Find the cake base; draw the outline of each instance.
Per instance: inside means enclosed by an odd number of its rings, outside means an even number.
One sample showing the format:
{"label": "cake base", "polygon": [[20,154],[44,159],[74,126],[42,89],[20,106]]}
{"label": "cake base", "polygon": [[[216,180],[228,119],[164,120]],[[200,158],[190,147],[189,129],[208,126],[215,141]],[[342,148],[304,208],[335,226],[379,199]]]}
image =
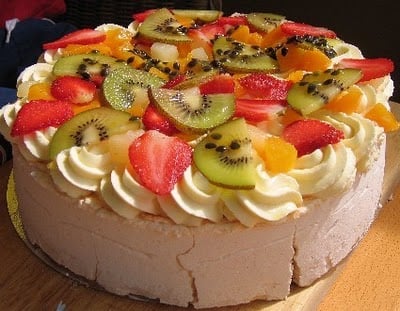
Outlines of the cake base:
{"label": "cake base", "polygon": [[[331,269],[351,251],[367,230],[379,206],[380,186],[383,178],[384,152],[374,166],[367,174],[358,176],[358,181],[351,190],[342,197],[329,199],[329,204],[313,202],[309,212],[298,219],[290,219],[283,223],[259,225],[253,228],[245,228],[238,224],[210,224],[197,228],[189,228],[175,225],[157,218],[141,218],[134,221],[127,221],[102,208],[97,209],[83,202],[79,204],[56,191],[46,176],[28,163],[16,152],[14,160],[16,164],[14,170],[21,215],[27,237],[32,245],[37,245],[56,262],[89,280],[93,280],[108,291],[121,295],[137,295],[159,300],[164,303],[182,306],[192,304],[197,308],[241,304],[258,299],[271,300],[284,298],[289,294],[292,277],[301,286],[309,285]],[[318,224],[320,235],[314,236],[315,224]],[[340,208],[331,205],[340,202]],[[357,219],[348,215],[361,215]],[[337,227],[337,223],[342,223],[345,227]],[[365,193],[359,189],[369,189]],[[50,202],[58,202],[54,207]],[[341,234],[342,230],[346,240]]]}

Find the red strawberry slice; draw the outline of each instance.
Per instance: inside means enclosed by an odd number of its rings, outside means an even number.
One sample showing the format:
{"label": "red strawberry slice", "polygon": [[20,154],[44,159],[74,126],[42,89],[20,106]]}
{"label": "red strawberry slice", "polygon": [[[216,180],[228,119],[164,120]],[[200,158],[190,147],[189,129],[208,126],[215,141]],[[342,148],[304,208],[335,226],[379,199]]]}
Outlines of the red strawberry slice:
{"label": "red strawberry slice", "polygon": [[71,105],[66,102],[55,100],[35,100],[25,103],[17,114],[15,121],[11,129],[11,137],[29,134],[35,131],[44,129],[51,126],[57,127],[73,117],[74,115]]}
{"label": "red strawberry slice", "polygon": [[286,105],[286,101],[275,100],[253,99],[242,99],[236,99],[236,105],[235,116],[244,118],[251,123],[255,123],[275,118],[281,112],[285,109]]}
{"label": "red strawberry slice", "polygon": [[107,35],[103,32],[92,29],[88,29],[84,29],[78,30],[68,34],[55,41],[43,44],[43,49],[45,50],[63,48],[70,44],[91,44],[103,42]]}
{"label": "red strawberry slice", "polygon": [[172,78],[163,85],[163,88],[172,89],[177,85],[182,82],[186,80],[186,75],[182,74],[179,74]]}
{"label": "red strawberry slice", "polygon": [[142,120],[143,124],[147,130],[156,130],[164,134],[169,136],[174,134],[178,132],[178,131],[171,121],[166,117],[159,112],[154,106],[150,104],[146,109],[142,117]]}
{"label": "red strawberry slice", "polygon": [[223,16],[217,19],[215,23],[218,25],[223,26],[233,26],[233,27],[241,25],[247,25],[248,23],[246,16],[242,15],[237,15],[239,16]]}
{"label": "red strawberry slice", "polygon": [[216,76],[210,80],[199,85],[200,92],[202,95],[213,94],[233,93],[234,91],[235,84],[232,76],[231,76],[227,74],[222,74]]}
{"label": "red strawberry slice", "polygon": [[358,82],[367,81],[373,79],[382,77],[387,75],[394,71],[394,64],[392,60],[385,58],[356,59],[345,58],[341,60],[338,65],[339,68],[352,68],[361,69],[363,74],[362,79]]}
{"label": "red strawberry slice", "polygon": [[295,146],[298,152],[298,156],[300,156],[311,153],[315,150],[326,146],[329,144],[333,144],[337,143],[344,138],[344,133],[327,123],[319,120],[309,119],[301,119],[303,120],[298,120],[288,125],[283,131],[282,137],[287,141]]}
{"label": "red strawberry slice", "polygon": [[93,81],[84,80],[78,77],[72,76],[64,76],[56,78],[52,83],[51,88],[51,93],[54,98],[64,101],[68,101],[75,104],[84,104],[92,101],[95,95],[96,91],[96,85]]}
{"label": "red strawberry slice", "polygon": [[196,40],[200,39],[204,41],[209,42],[219,36],[221,36],[225,34],[225,28],[221,25],[219,25],[215,23],[210,23],[212,24],[206,24],[196,29],[190,29],[188,33],[188,34],[192,39]]}
{"label": "red strawberry slice", "polygon": [[336,34],[335,32],[324,27],[320,27],[309,25],[309,24],[293,22],[286,22],[281,25],[281,29],[283,33],[290,36],[299,35],[309,35],[314,36],[316,37],[321,36],[329,38],[336,38]]}
{"label": "red strawberry slice", "polygon": [[152,130],[146,132],[142,135],[133,141],[129,148],[129,156],[131,165],[138,176],[142,185],[158,195],[164,195],[170,193],[173,188],[183,175],[185,170],[192,162],[192,148],[184,141],[177,137],[173,137],[165,135],[157,131]]}
{"label": "red strawberry slice", "polygon": [[261,98],[265,99],[278,100],[285,100],[288,92],[293,83],[287,80],[279,79],[271,75],[264,73],[253,73],[239,79],[238,81],[241,86],[252,96]]}
{"label": "red strawberry slice", "polygon": [[150,15],[156,11],[156,9],[149,9],[142,12],[136,13],[132,15],[132,18],[139,23],[141,23]]}

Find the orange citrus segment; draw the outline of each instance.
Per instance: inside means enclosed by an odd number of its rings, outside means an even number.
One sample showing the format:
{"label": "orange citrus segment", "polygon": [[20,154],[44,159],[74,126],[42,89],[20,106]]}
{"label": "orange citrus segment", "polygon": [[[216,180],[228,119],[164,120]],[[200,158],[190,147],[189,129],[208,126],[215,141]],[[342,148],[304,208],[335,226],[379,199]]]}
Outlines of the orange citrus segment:
{"label": "orange citrus segment", "polygon": [[239,27],[232,32],[231,37],[233,39],[247,44],[256,45],[260,46],[262,44],[263,38],[260,34],[255,32],[251,34],[249,27],[246,25],[240,25]]}
{"label": "orange citrus segment", "polygon": [[46,82],[40,82],[42,83],[37,83],[30,86],[28,93],[28,99],[29,101],[34,100],[41,100],[39,99],[48,100],[53,100],[54,98],[51,94],[51,84]]}
{"label": "orange citrus segment", "polygon": [[261,43],[261,47],[268,47],[277,46],[277,45],[286,41],[287,37],[282,31],[280,27],[278,27],[276,28],[264,35]]}
{"label": "orange citrus segment", "polygon": [[298,46],[292,44],[288,45],[276,54],[278,62],[280,66],[281,71],[299,70],[312,71],[323,71],[327,69],[331,64],[331,60],[321,51],[315,48],[311,48],[309,49]]}
{"label": "orange citrus segment", "polygon": [[265,140],[265,147],[264,152],[262,155],[267,170],[273,173],[282,173],[287,172],[292,169],[295,165],[297,157],[297,151],[295,147],[291,144],[279,137],[270,137]]}
{"label": "orange citrus segment", "polygon": [[359,107],[363,94],[361,90],[357,86],[353,86],[348,89],[342,92],[330,101],[325,107],[325,108],[335,112],[342,112],[350,114],[357,111]]}
{"label": "orange citrus segment", "polygon": [[97,99],[95,99],[90,102],[84,105],[72,104],[72,108],[75,115],[87,110],[100,107],[101,105],[100,101]]}
{"label": "orange citrus segment", "polygon": [[395,131],[399,129],[400,125],[393,113],[386,108],[386,106],[380,103],[376,103],[366,114],[365,117],[376,122],[378,125],[384,128],[385,132]]}
{"label": "orange citrus segment", "polygon": [[290,107],[287,107],[284,114],[281,118],[281,122],[284,127],[294,122],[295,121],[302,119],[304,119],[304,117],[296,111]]}
{"label": "orange citrus segment", "polygon": [[104,55],[111,55],[112,53],[111,48],[103,43],[98,43],[100,44],[91,44],[87,45],[75,44],[70,44],[66,47],[63,50],[63,55],[67,56],[79,54],[87,54],[96,51]]}

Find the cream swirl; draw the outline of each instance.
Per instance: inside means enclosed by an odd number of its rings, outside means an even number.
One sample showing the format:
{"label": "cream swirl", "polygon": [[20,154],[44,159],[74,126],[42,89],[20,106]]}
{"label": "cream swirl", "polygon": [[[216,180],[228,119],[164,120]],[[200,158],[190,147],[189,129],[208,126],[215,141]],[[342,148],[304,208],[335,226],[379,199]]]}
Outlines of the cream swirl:
{"label": "cream swirl", "polygon": [[295,167],[287,173],[298,181],[300,187],[300,191],[303,196],[312,196],[325,198],[345,191],[354,183],[356,172],[356,159],[351,149],[346,147],[344,143],[340,142],[334,145],[329,145],[323,148],[315,150],[314,152],[304,155],[297,160]]}
{"label": "cream swirl", "polygon": [[11,104],[7,104],[3,106],[0,110],[0,132],[4,137],[4,138],[9,141],[13,143],[14,139],[10,134],[12,125],[13,124],[18,112],[21,108],[23,104],[21,100],[17,100],[15,103]]}
{"label": "cream swirl", "polygon": [[[109,174],[112,169],[112,165],[109,154],[106,148],[101,148],[100,146],[96,146],[96,148],[80,147],[75,146],[64,150],[58,154],[55,160],[56,168],[61,174],[65,180],[72,185],[80,189],[90,191],[96,191],[99,189],[101,180],[105,175]],[[63,190],[63,185],[58,185],[62,192]],[[60,180],[54,180],[56,184]]]}
{"label": "cream swirl", "polygon": [[372,121],[363,117],[362,115],[355,113],[350,114],[340,113],[336,113],[325,111],[321,111],[314,115],[314,116],[329,123],[335,127],[343,131],[345,137],[342,141],[345,146],[351,148],[356,157],[357,165],[357,169],[360,171],[366,171],[378,156],[379,146],[383,138],[383,128],[379,127]]}
{"label": "cream swirl", "polygon": [[49,145],[52,138],[57,129],[57,128],[53,127],[49,127],[39,131],[35,131],[29,134],[21,136],[22,143],[18,144],[19,149],[23,155],[27,160],[36,161],[49,161]]}
{"label": "cream swirl", "polygon": [[260,222],[266,221],[277,221],[296,211],[302,203],[302,197],[299,190],[299,186],[295,179],[285,174],[269,175],[261,164],[257,164],[257,179],[255,188],[251,190],[225,190],[222,195],[222,199],[226,205],[226,207],[229,211],[228,215],[230,219],[232,215],[244,225],[250,227]]}
{"label": "cream swirl", "polygon": [[333,47],[337,54],[338,55],[332,58],[332,62],[336,64],[339,63],[342,59],[347,58],[358,58],[356,59],[364,58],[359,48],[354,45],[350,44],[338,39],[331,39],[327,42]]}
{"label": "cream swirl", "polygon": [[[139,183],[135,179],[130,173],[128,169],[125,169],[121,171],[113,170],[110,175],[103,178],[100,191],[104,200],[107,202],[114,211],[122,216],[128,213],[128,214],[133,216],[133,211],[130,210],[134,208],[138,212],[144,212],[156,215],[162,214],[155,194],[148,190]],[[108,196],[113,197],[112,201]]]}

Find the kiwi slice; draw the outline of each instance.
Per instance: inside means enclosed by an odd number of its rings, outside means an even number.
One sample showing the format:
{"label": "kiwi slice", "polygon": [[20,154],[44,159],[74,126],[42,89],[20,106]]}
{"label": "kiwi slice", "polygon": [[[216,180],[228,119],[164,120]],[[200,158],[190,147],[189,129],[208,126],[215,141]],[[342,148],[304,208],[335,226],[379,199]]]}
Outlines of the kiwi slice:
{"label": "kiwi slice", "polygon": [[58,128],[51,140],[49,148],[50,159],[54,159],[58,153],[65,149],[68,149],[74,146],[83,146],[97,143],[104,140],[113,135],[130,130],[140,129],[141,123],[137,120],[131,120],[132,116],[128,113],[104,107],[100,107],[98,108],[90,109],[76,115]]}
{"label": "kiwi slice", "polygon": [[218,94],[202,95],[192,89],[178,90],[149,88],[149,95],[151,102],[155,104],[158,109],[172,121],[177,128],[184,132],[195,133],[203,133],[225,122],[233,116],[235,108],[235,99],[233,94]]}
{"label": "kiwi slice", "polygon": [[256,72],[260,71],[275,72],[279,69],[277,60],[274,58],[274,54],[268,49],[264,49],[260,47],[239,42],[227,37],[220,37],[215,40],[213,48],[213,53],[216,60],[220,63],[222,67],[229,71],[236,72]]}
{"label": "kiwi slice", "polygon": [[217,10],[201,10],[181,9],[172,9],[173,14],[179,15],[179,16],[191,18],[197,22],[199,21],[207,23],[212,22],[216,20],[221,16],[222,16],[222,12]]}
{"label": "kiwi slice", "polygon": [[361,70],[357,69],[345,68],[347,69],[329,69],[323,72],[318,72],[306,74],[301,81],[294,84],[289,91],[287,97],[287,101],[292,108],[298,111],[303,115],[307,115],[321,108],[341,92],[359,81],[362,76]]}
{"label": "kiwi slice", "polygon": [[114,69],[127,66],[126,62],[122,61],[110,56],[103,55],[99,53],[90,53],[88,54],[80,54],[62,57],[54,64],[53,70],[53,74],[57,76],[63,76],[67,75],[76,76],[80,76],[85,79],[89,79],[94,76],[98,76],[99,75],[104,77],[108,75]]}
{"label": "kiwi slice", "polygon": [[166,82],[160,78],[146,71],[138,70],[128,66],[129,67],[115,69],[106,77],[102,85],[102,90],[104,98],[110,106],[116,109],[125,111],[131,109],[135,102],[142,99],[147,96],[147,89],[151,87],[159,88]]}
{"label": "kiwi slice", "polygon": [[259,31],[268,33],[269,32],[277,27],[285,20],[285,16],[269,13],[250,13],[246,15],[249,24]]}
{"label": "kiwi slice", "polygon": [[189,88],[197,86],[202,83],[204,83],[210,80],[214,77],[219,73],[219,70],[215,69],[216,68],[211,68],[210,70],[197,73],[190,76],[190,75],[183,81],[174,86],[174,89],[180,89],[180,90]]}
{"label": "kiwi slice", "polygon": [[166,8],[162,8],[149,15],[140,25],[138,29],[138,35],[153,41],[156,41],[170,43],[175,43],[190,42],[191,38],[187,36],[188,29],[178,22],[172,13]]}
{"label": "kiwi slice", "polygon": [[235,189],[254,189],[256,180],[256,171],[252,156],[252,147],[246,123],[242,117],[228,122],[221,125],[212,130],[194,149],[193,159],[196,166],[203,175],[212,183],[223,187]]}

